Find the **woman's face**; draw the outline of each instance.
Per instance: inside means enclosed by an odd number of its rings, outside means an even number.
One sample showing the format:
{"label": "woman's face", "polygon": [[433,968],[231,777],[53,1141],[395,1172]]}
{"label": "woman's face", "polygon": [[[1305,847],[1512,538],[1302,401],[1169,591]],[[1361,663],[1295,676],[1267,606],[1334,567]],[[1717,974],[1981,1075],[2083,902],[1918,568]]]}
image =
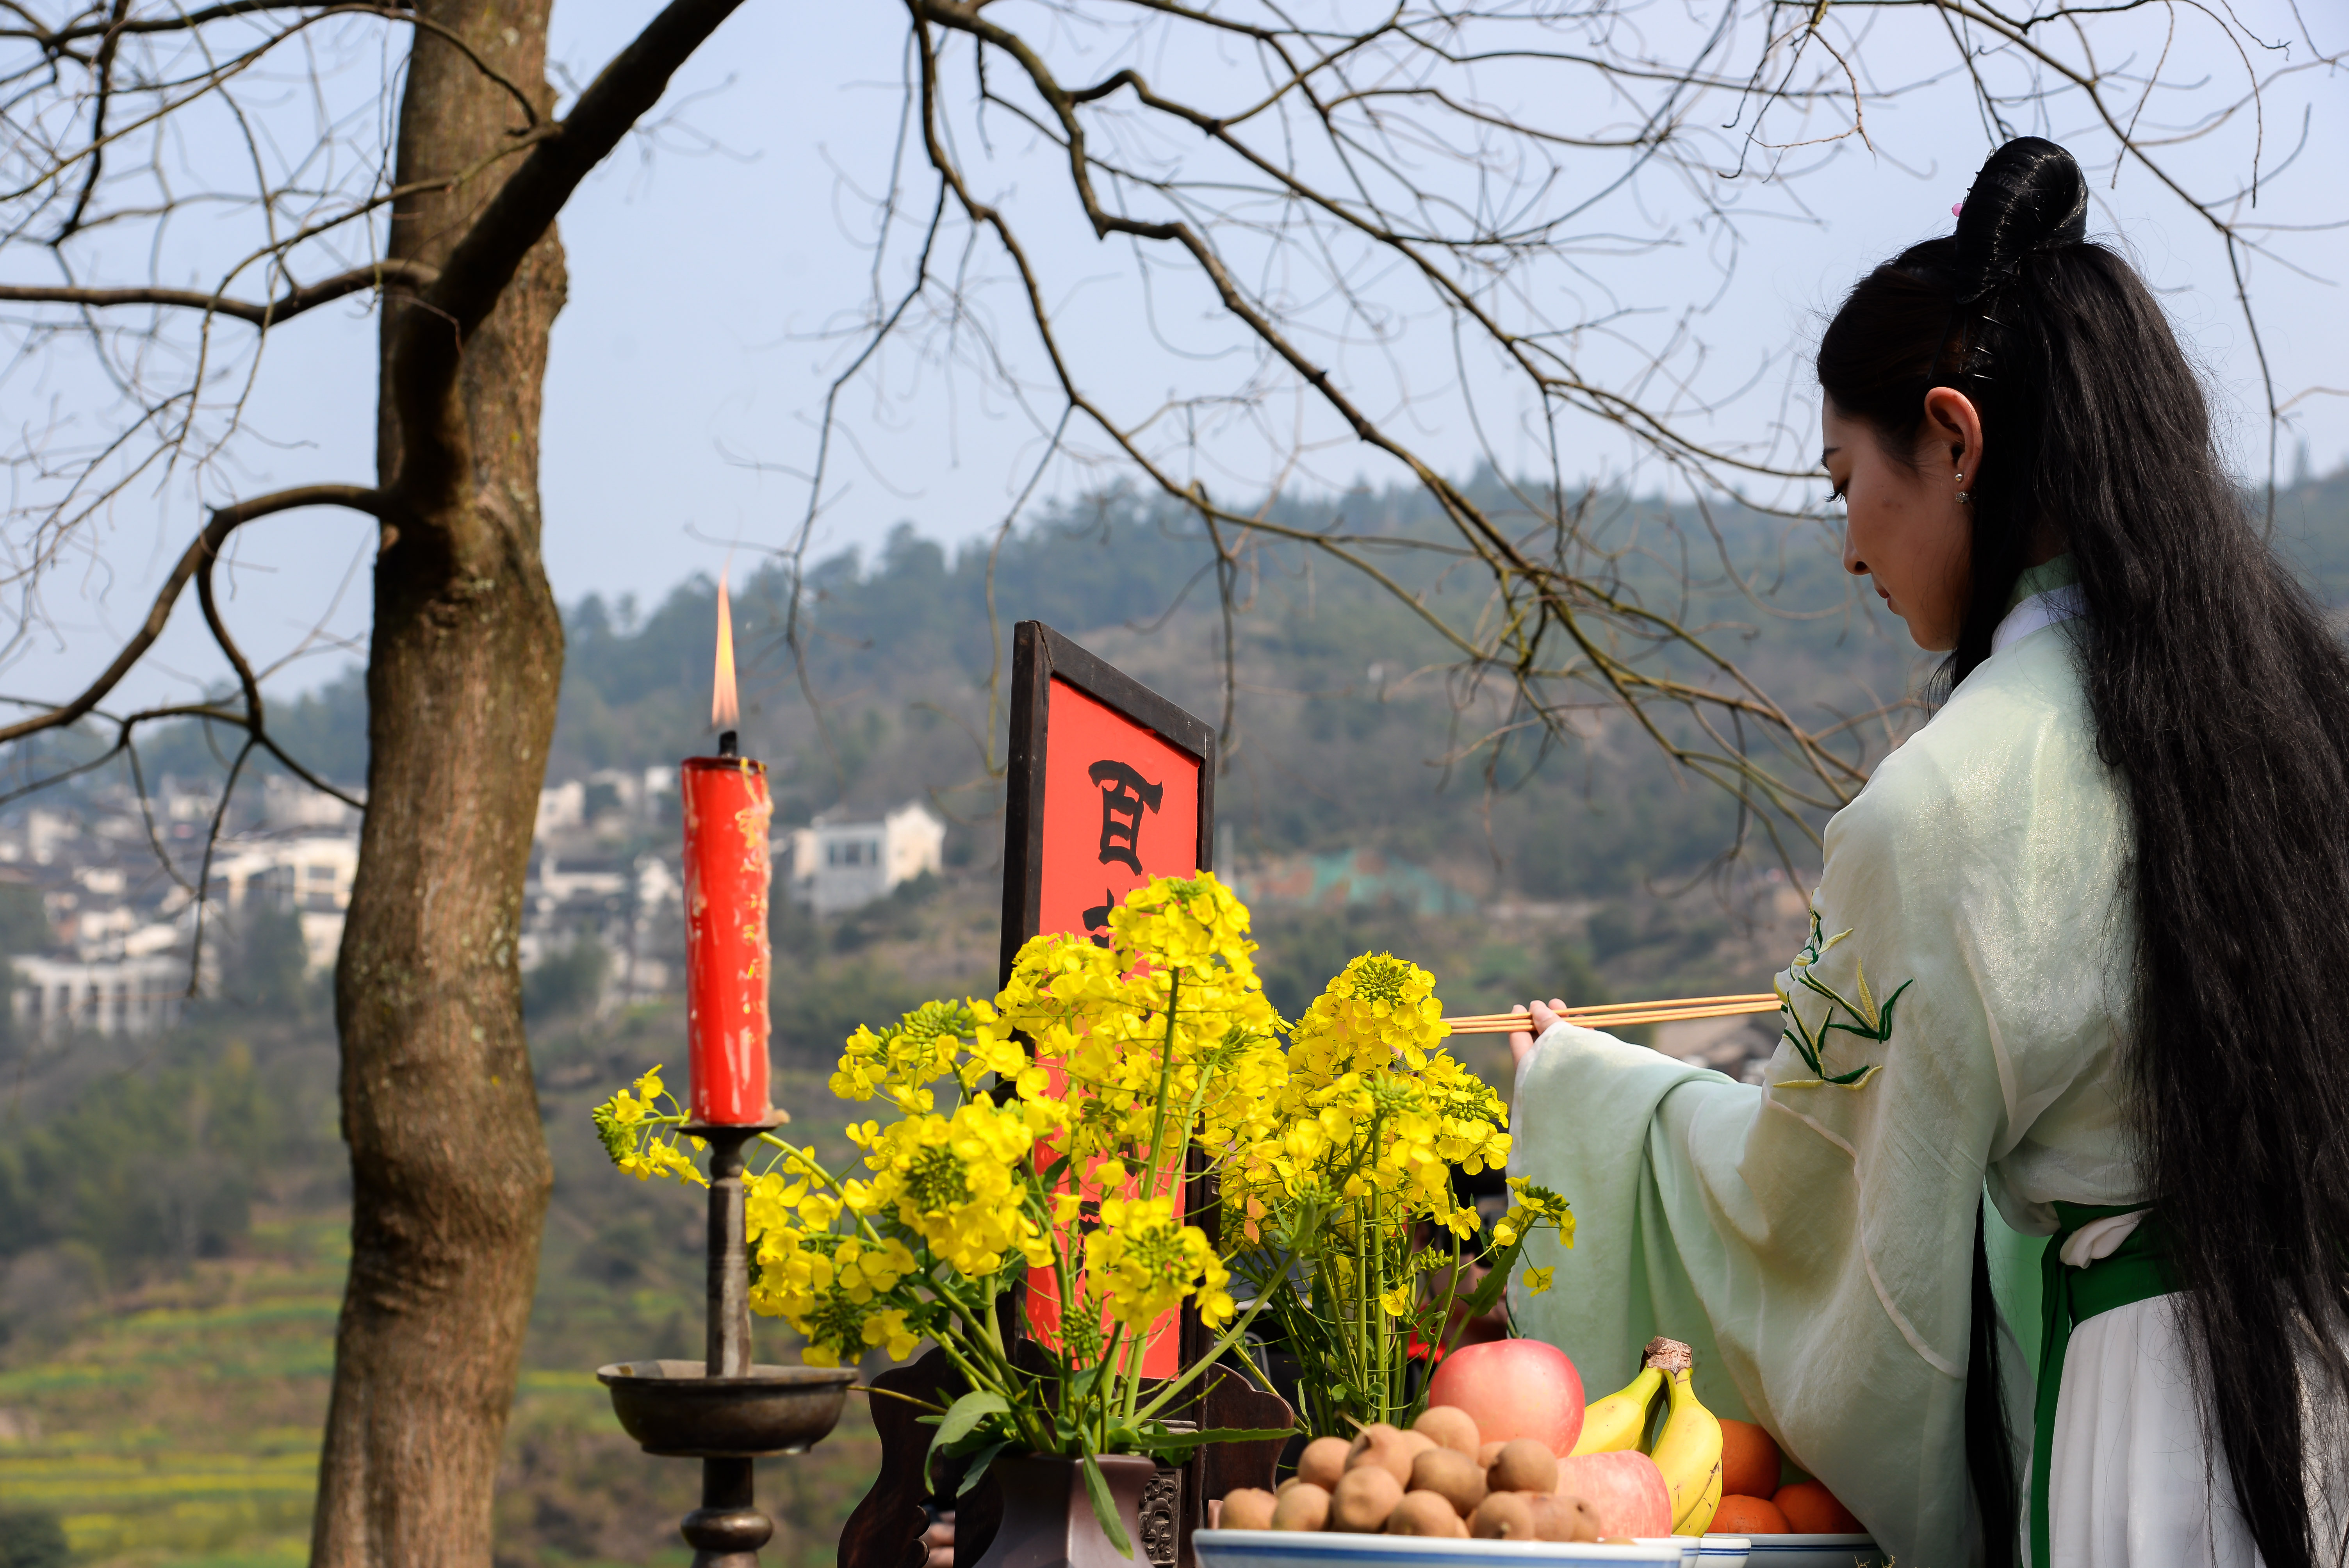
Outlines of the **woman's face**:
{"label": "woman's face", "polygon": [[1980,424],[1970,401],[1949,388],[1937,388],[1928,397],[1927,417],[1913,461],[1905,464],[1886,452],[1874,427],[1860,419],[1844,418],[1828,399],[1824,416],[1823,464],[1847,510],[1843,563],[1852,573],[1867,575],[1920,649],[1941,653],[1956,645],[1970,590],[1970,509],[1956,499],[1980,454]]}

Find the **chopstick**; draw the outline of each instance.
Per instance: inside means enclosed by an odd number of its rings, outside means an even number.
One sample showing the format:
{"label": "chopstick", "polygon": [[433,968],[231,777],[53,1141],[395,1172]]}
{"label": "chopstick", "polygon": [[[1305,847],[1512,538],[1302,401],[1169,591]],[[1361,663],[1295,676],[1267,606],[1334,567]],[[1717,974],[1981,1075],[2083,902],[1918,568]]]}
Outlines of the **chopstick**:
{"label": "chopstick", "polygon": [[[1568,1009],[1557,1015],[1566,1021],[1599,1028],[1745,1016],[1778,1011],[1783,1004],[1775,993],[1594,1006]],[[1529,1016],[1520,1013],[1459,1016],[1444,1019],[1454,1035],[1507,1033],[1530,1028]]]}

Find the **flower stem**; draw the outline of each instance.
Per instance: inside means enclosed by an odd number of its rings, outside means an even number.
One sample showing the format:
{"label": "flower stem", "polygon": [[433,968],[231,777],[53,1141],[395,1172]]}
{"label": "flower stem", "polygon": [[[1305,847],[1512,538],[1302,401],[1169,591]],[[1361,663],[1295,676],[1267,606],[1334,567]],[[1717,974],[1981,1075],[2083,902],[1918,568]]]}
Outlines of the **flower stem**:
{"label": "flower stem", "polygon": [[[1159,1161],[1168,1120],[1167,1091],[1172,1074],[1183,970],[1180,966],[1171,969],[1164,1032],[1154,1109],[1152,1133],[1143,1177],[1143,1195],[1150,1200],[1158,1197]],[[1146,1336],[1137,1333],[1134,1349],[1131,1354],[1119,1402],[1122,1414],[1131,1420],[1138,1398],[1147,1345]]]}

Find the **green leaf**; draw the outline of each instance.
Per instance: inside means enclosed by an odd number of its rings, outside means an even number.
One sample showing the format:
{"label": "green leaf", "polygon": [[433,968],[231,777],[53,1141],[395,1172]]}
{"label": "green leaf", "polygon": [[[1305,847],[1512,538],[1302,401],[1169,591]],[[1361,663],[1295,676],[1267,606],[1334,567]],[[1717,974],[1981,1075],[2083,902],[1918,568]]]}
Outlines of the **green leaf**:
{"label": "green leaf", "polygon": [[1096,1519],[1113,1552],[1131,1560],[1135,1556],[1133,1542],[1126,1533],[1094,1455],[1089,1449],[1082,1457],[1082,1468],[1089,1498]]}
{"label": "green leaf", "polygon": [[1475,1289],[1458,1308],[1466,1318],[1475,1318],[1489,1311],[1499,1300],[1524,1251],[1525,1240],[1521,1239],[1490,1255],[1489,1272]]}
{"label": "green leaf", "polygon": [[1169,1446],[1195,1447],[1220,1443],[1258,1441],[1285,1439],[1292,1435],[1296,1429],[1292,1426],[1277,1429],[1207,1429],[1194,1432],[1164,1433]]}
{"label": "green leaf", "polygon": [[973,1490],[985,1477],[995,1458],[1009,1446],[1010,1439],[997,1440],[978,1451],[970,1458],[955,1494],[958,1498]]}
{"label": "green leaf", "polygon": [[1009,1406],[1002,1395],[982,1390],[968,1393],[957,1399],[941,1419],[930,1450],[934,1455],[939,1448],[957,1442],[967,1436],[988,1416],[1008,1412]]}

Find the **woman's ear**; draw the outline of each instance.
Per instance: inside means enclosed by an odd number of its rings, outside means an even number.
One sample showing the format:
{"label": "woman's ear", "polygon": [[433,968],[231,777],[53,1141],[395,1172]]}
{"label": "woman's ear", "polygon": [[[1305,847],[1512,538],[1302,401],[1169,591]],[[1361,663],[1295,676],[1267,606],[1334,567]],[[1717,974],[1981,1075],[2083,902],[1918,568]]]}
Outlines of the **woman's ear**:
{"label": "woman's ear", "polygon": [[1924,427],[1920,434],[1920,457],[1938,467],[1938,461],[1945,456],[1960,490],[1970,489],[1982,459],[1983,435],[1979,411],[1971,400],[1954,388],[1938,386],[1926,392],[1924,403]]}

